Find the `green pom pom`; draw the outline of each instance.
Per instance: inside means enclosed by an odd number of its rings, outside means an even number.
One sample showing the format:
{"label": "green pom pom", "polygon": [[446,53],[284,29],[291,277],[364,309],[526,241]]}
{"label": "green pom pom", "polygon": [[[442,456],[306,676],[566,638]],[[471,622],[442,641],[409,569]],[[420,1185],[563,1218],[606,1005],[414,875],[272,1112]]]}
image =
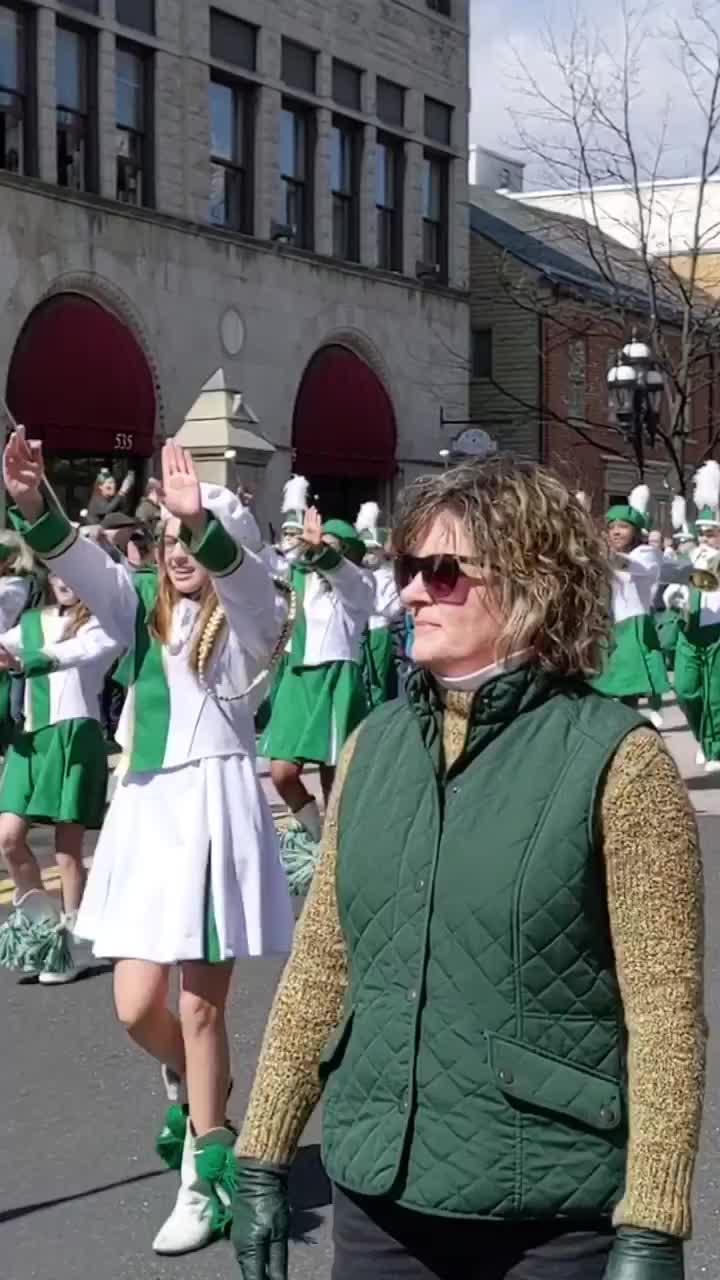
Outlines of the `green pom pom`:
{"label": "green pom pom", "polygon": [[0,928],[0,965],[15,971],[22,970],[26,935],[28,931],[28,920],[17,910],[11,914],[7,920]]}
{"label": "green pom pom", "polygon": [[155,1147],[157,1153],[166,1165],[173,1170],[177,1170],[181,1168],[187,1125],[187,1108],[179,1104],[172,1104],[166,1111],[164,1126],[156,1141]]}
{"label": "green pom pom", "polygon": [[281,858],[286,874],[290,891],[294,896],[302,896],[308,892],[319,860],[320,847],[303,828],[292,827],[287,830],[281,839],[280,846]]}

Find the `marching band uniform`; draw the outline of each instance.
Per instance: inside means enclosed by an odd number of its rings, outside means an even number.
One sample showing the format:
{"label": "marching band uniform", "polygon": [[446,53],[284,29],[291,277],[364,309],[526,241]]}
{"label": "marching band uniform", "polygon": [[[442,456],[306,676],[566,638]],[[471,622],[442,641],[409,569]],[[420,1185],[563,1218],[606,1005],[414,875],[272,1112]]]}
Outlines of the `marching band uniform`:
{"label": "marching band uniform", "polygon": [[[0,536],[0,564],[10,570],[0,578],[0,632],[7,632],[14,626],[28,602],[31,589],[31,580],[29,573],[32,560],[29,550],[23,549],[21,541],[15,534],[5,531]],[[4,752],[12,740],[15,730],[11,704],[12,677],[9,672],[0,672],[0,752]],[[26,557],[28,572],[24,574],[17,573],[18,559]],[[7,564],[12,560],[16,561],[14,565]]]}
{"label": "marching band uniform", "polygon": [[356,522],[356,528],[368,551],[363,565],[372,573],[374,585],[374,604],[363,643],[363,671],[369,708],[373,709],[396,696],[398,684],[394,653],[392,624],[402,613],[403,609],[397,589],[393,570],[385,556],[384,549],[389,532],[379,528],[380,509],[377,503],[366,503],[361,506]]}
{"label": "marching band uniform", "polygon": [[[275,693],[271,720],[260,747],[261,754],[272,759],[320,763],[335,766],[344,743],[368,712],[360,665],[363,636],[374,602],[374,587],[367,572],[326,544],[315,554],[305,554],[291,566],[290,579],[298,600],[298,616],[286,665]],[[365,549],[353,526],[341,520],[325,522],[323,532],[340,538],[346,546],[354,547],[359,560]]]}
{"label": "marching band uniform", "polygon": [[[613,623],[611,647],[604,670],[593,682],[594,689],[611,697],[634,700],[640,697],[659,699],[669,688],[664,661],[651,611],[653,596],[659,580],[663,552],[642,543],[626,555],[615,556],[612,590],[612,609]],[[647,502],[643,486],[631,493],[629,504],[612,506],[606,514],[606,522],[623,521],[642,531],[645,525],[645,512],[634,503]]]}
{"label": "marching band uniform", "polygon": [[[94,617],[82,624],[75,635],[65,639],[69,614],[55,606],[25,611],[18,626],[0,636],[0,645],[19,661],[26,679],[24,732],[17,734],[8,752],[0,790],[0,813],[11,813],[41,824],[71,823],[95,830],[102,825],[107,789],[107,759],[100,719],[100,698],[106,674],[123,648],[105,632]],[[67,980],[76,973],[69,946],[71,932],[78,932],[74,913],[60,914],[53,899],[43,891],[33,890],[16,900],[16,910],[0,931],[0,955],[7,966],[28,973],[40,973],[41,981]]]}
{"label": "marching band uniform", "polygon": [[[694,586],[670,586],[665,593],[665,603],[684,610],[686,620],[678,637],[675,659],[675,689],[680,706],[699,745],[697,763],[706,762],[706,771],[713,772],[720,770],[720,588],[703,591]],[[720,467],[712,460],[701,467],[695,475],[694,496],[699,512],[696,523],[701,533],[720,529]],[[720,563],[720,550],[701,545],[694,558],[695,568],[708,567],[717,574]]]}

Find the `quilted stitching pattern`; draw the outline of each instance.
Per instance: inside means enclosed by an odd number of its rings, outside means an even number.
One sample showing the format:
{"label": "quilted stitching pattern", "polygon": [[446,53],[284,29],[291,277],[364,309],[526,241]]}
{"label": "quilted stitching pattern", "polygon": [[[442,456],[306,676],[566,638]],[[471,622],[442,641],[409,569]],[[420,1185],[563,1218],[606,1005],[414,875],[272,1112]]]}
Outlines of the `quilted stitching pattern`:
{"label": "quilted stitching pattern", "polygon": [[[588,837],[594,785],[613,749],[635,721],[624,709],[592,696],[580,699],[561,697],[544,679],[517,672],[494,683],[472,726],[467,752],[442,784],[437,777],[440,710],[417,679],[411,691],[412,710],[395,703],[373,716],[361,738],[345,786],[340,822],[338,897],[348,947],[354,1017],[349,1037],[330,1064],[325,1106],[325,1159],[331,1177],[356,1192],[393,1195],[409,1206],[460,1215],[509,1216],[579,1215],[610,1209],[621,1193],[626,1135],[622,1114],[611,1126],[602,1107],[622,1110],[618,1082],[623,1078],[621,1015],[606,917],[602,867]],[[520,1046],[511,1086],[502,1089],[488,1056],[488,1031]]]}

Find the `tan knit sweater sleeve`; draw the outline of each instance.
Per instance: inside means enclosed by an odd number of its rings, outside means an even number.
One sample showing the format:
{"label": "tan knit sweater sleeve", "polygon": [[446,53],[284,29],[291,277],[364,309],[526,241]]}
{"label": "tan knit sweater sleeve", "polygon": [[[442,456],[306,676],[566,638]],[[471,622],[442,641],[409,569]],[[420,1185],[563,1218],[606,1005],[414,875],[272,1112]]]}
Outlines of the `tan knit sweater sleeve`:
{"label": "tan knit sweater sleeve", "polygon": [[318,1067],[322,1047],[340,1019],[347,980],[347,954],[339,920],[336,895],[337,819],[342,789],[360,729],[348,740],[341,757],[325,820],[320,859],[303,912],[297,925],[292,951],[276,993],[265,1034],[244,1124],[236,1146],[236,1153],[274,1163],[288,1163],[292,1158],[305,1127],[321,1096]]}
{"label": "tan knit sweater sleeve", "polygon": [[629,735],[612,760],[600,801],[601,830],[606,870],[611,931],[628,1033],[629,1116],[630,1128],[625,1194],[616,1211],[615,1222],[686,1237],[691,1231],[690,1190],[700,1131],[704,1082],[706,1027],[703,1012],[703,886],[697,827],[684,784],[671,757],[657,735],[643,728]]}

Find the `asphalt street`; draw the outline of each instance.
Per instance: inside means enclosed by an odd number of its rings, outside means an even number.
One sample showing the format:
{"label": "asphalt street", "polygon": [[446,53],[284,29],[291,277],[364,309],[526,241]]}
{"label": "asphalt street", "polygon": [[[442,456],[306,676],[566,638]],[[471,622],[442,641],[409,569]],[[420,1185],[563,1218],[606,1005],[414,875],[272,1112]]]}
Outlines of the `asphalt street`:
{"label": "asphalt street", "polygon": [[[0,970],[0,1007],[3,1011],[0,1087],[2,1110],[0,1161],[0,1280],[230,1280],[238,1274],[227,1242],[181,1259],[157,1259],[150,1250],[151,1239],[175,1200],[176,1175],[164,1172],[152,1146],[165,1103],[158,1070],[126,1040],[112,1017],[109,967],[100,966],[69,987],[47,988],[19,984],[14,977]],[[674,711],[669,710],[666,738],[682,765],[699,815],[705,860],[708,931],[708,1016],[712,1027],[720,1025],[720,941],[714,923],[720,918],[720,775],[705,775],[693,765],[693,748]],[[319,1123],[316,1115],[309,1125],[292,1177],[294,1213],[290,1274],[293,1280],[330,1280],[330,1195],[318,1156]],[[696,1187],[695,1238],[688,1252],[688,1280],[717,1280],[720,1276],[720,1051],[712,1036],[703,1144]],[[230,1111],[235,1120],[241,1119],[272,994],[282,965],[278,959],[238,963],[229,1014],[235,1085]],[[47,841],[41,840],[44,860],[48,862]]]}

